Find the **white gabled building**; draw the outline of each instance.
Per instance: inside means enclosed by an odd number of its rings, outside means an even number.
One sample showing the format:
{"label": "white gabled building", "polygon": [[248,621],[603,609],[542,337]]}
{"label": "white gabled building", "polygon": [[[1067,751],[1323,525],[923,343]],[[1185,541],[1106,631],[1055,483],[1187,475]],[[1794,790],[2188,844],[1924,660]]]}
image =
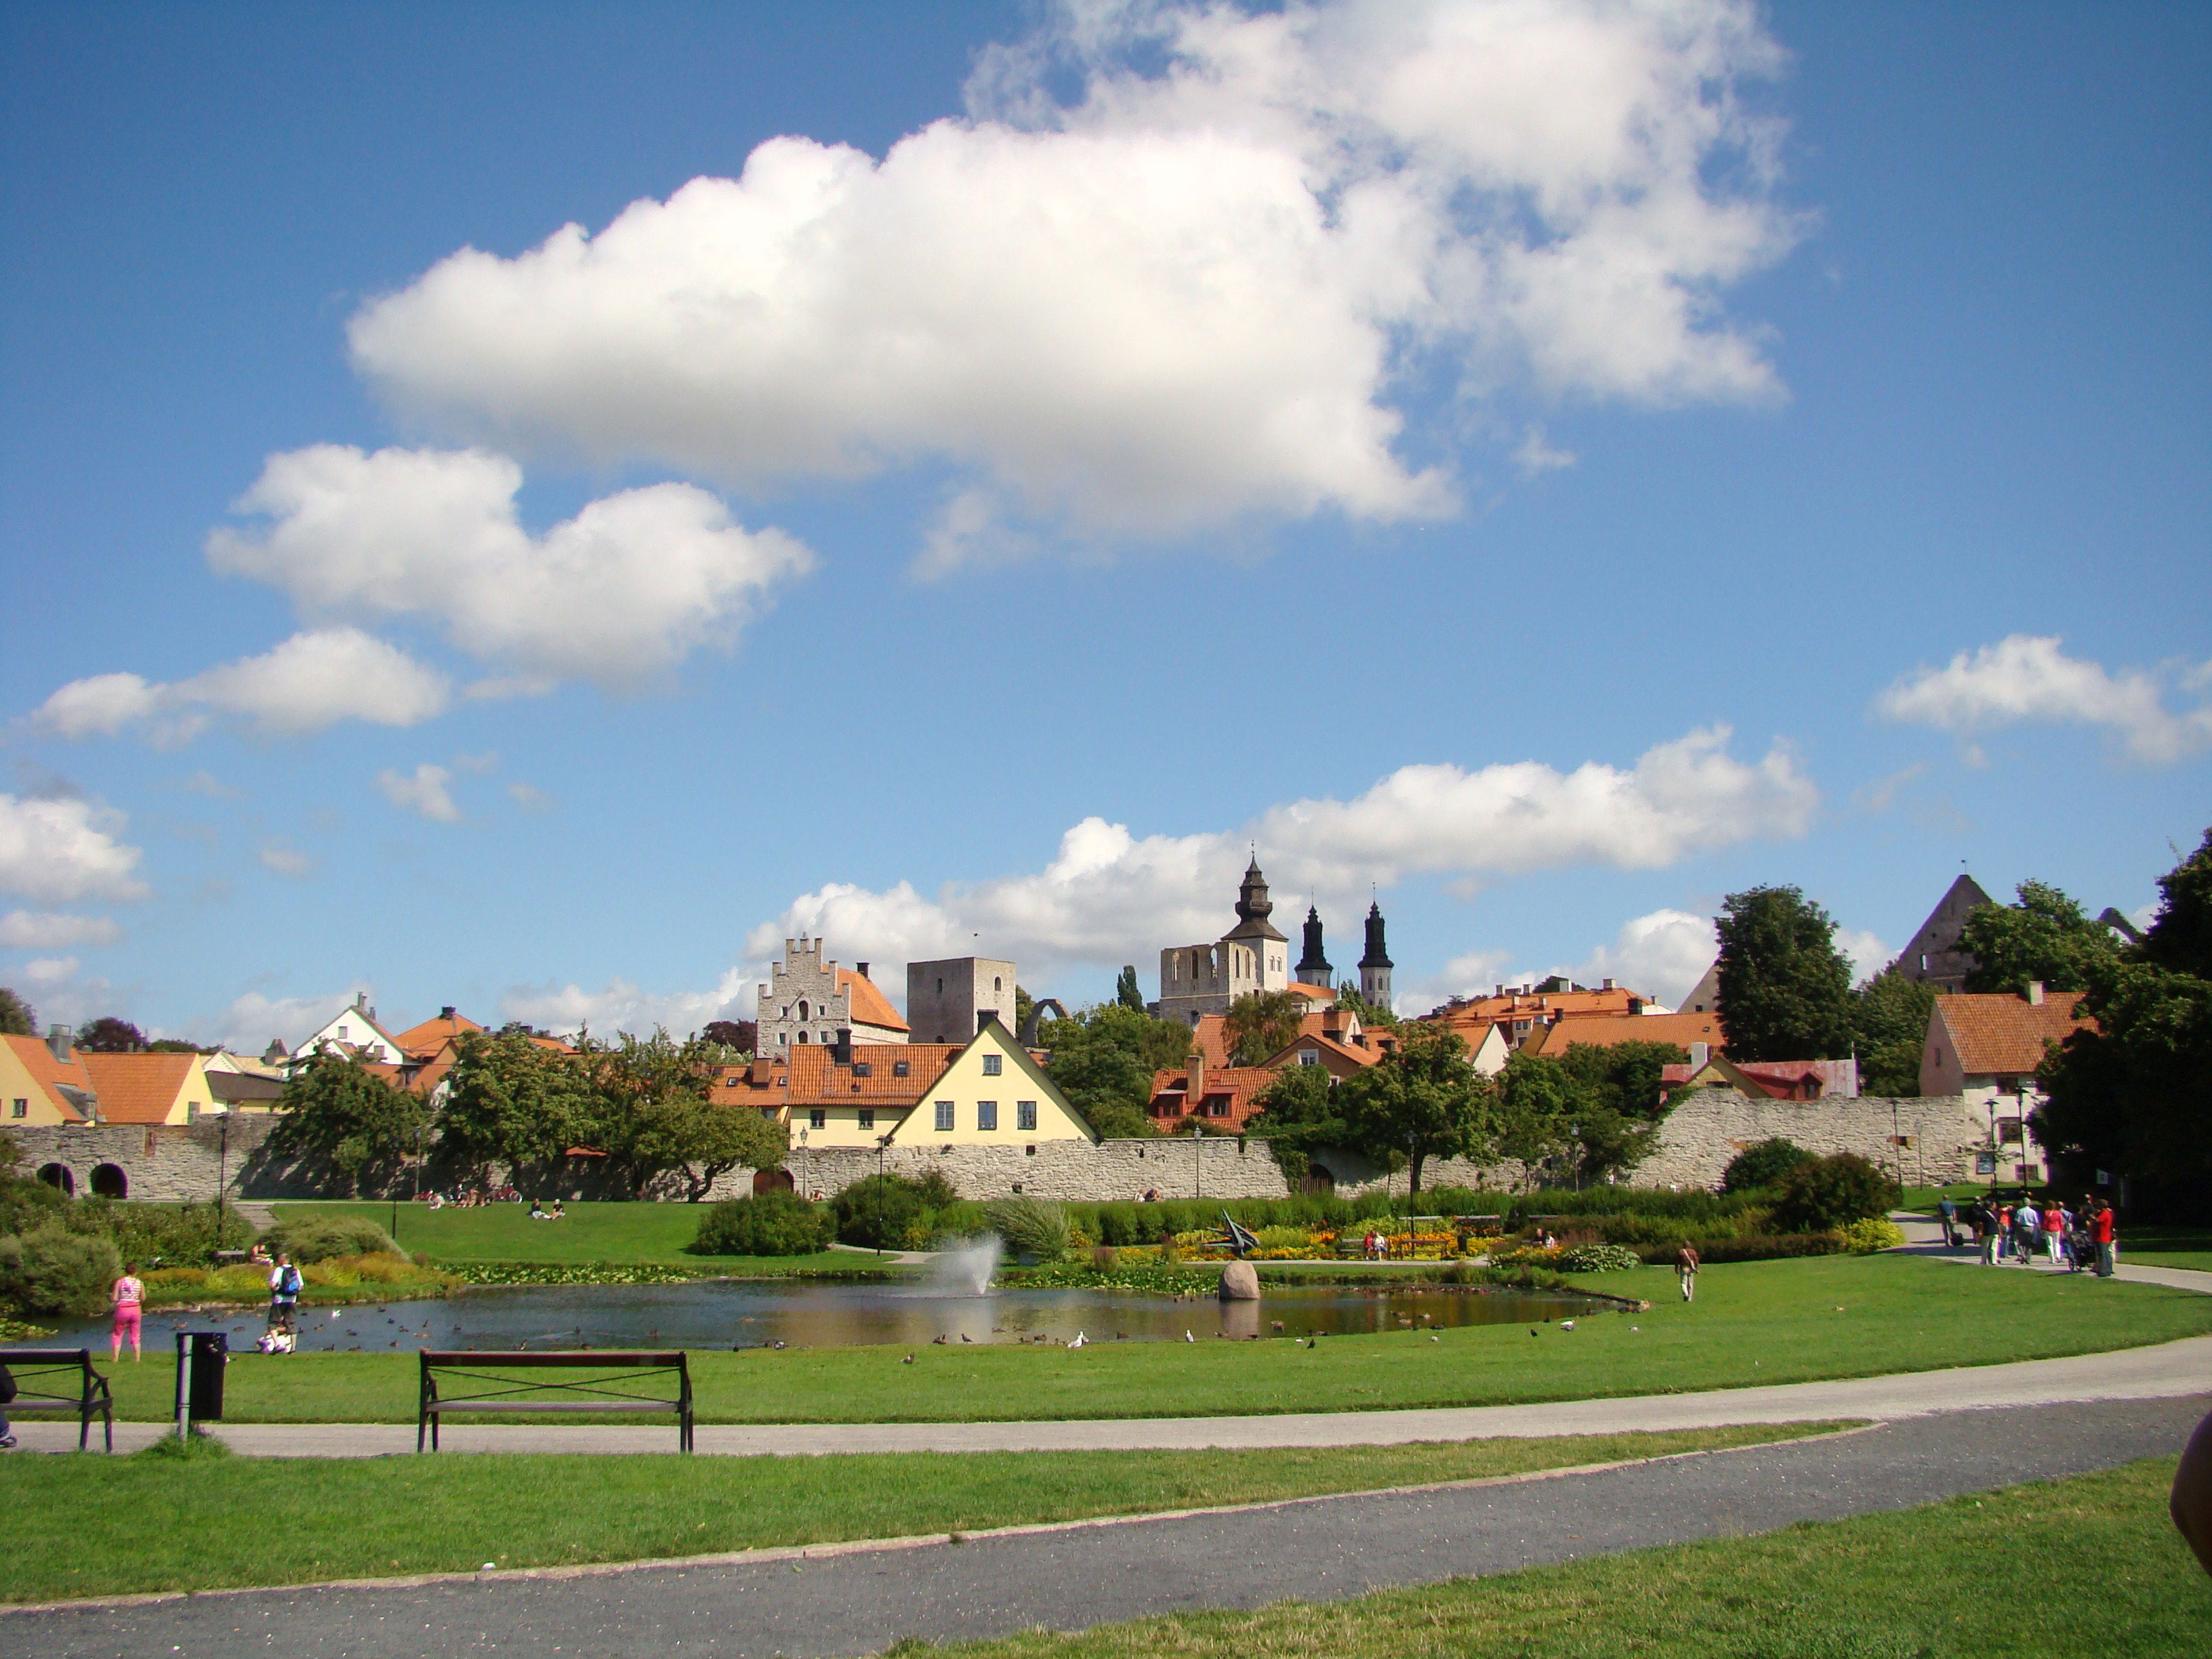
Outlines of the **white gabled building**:
{"label": "white gabled building", "polygon": [[354,1003],[344,1008],[299,1044],[292,1057],[294,1064],[324,1050],[357,1057],[371,1063],[398,1065],[408,1057],[399,1040],[379,1024],[375,1010],[367,1004],[365,993],[357,993]]}

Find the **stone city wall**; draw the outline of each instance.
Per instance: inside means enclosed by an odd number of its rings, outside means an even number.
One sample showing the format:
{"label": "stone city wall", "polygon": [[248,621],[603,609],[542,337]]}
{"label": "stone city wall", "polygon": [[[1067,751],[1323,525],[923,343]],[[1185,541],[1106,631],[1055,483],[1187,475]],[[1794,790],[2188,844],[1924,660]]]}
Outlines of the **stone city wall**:
{"label": "stone city wall", "polygon": [[[1989,1149],[1990,1121],[1986,1113],[1957,1096],[1789,1101],[1746,1096],[1731,1089],[1700,1089],[1678,1102],[1662,1124],[1658,1148],[1633,1174],[1637,1185],[1713,1188],[1735,1154],[1764,1139],[1784,1138],[1820,1157],[1850,1152],[1900,1172],[1911,1185],[1943,1183],[1975,1178],[1975,1157]],[[1892,1144],[1893,1134],[1909,1138],[1911,1144],[1901,1148]]]}
{"label": "stone city wall", "polygon": [[311,1197],[319,1195],[316,1183],[301,1182],[264,1193],[246,1191],[248,1167],[273,1121],[264,1115],[239,1115],[229,1119],[226,1156],[222,1120],[206,1120],[185,1126],[11,1127],[5,1132],[21,1153],[16,1173],[32,1176],[55,1163],[70,1170],[71,1191],[82,1197],[94,1191],[94,1172],[105,1164],[122,1171],[126,1197],[167,1202],[208,1202],[214,1199],[220,1179],[228,1197]]}

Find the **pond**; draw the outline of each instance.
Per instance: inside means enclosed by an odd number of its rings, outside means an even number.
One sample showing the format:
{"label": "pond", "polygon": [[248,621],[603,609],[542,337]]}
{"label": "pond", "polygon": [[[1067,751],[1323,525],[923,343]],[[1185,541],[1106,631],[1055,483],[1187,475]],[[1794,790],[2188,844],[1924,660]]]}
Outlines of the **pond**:
{"label": "pond", "polygon": [[[702,1349],[927,1344],[938,1338],[973,1343],[1068,1342],[1080,1332],[1091,1341],[1312,1336],[1576,1317],[1608,1305],[1576,1296],[1454,1288],[1267,1287],[1261,1303],[1225,1303],[1109,1290],[1000,1288],[983,1294],[927,1285],[709,1279],[668,1285],[484,1288],[451,1298],[300,1310],[301,1352],[663,1346]],[[200,1314],[148,1311],[143,1337],[149,1352],[169,1353],[175,1328],[228,1330],[234,1351],[249,1347],[264,1325],[259,1310]],[[70,1323],[57,1340],[106,1351],[108,1323],[103,1319]]]}

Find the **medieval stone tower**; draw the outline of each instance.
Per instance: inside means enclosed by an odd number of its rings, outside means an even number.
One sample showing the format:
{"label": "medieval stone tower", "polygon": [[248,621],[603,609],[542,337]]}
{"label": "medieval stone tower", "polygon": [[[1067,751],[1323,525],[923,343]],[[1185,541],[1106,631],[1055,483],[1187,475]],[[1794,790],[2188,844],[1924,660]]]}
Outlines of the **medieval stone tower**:
{"label": "medieval stone tower", "polygon": [[1388,955],[1385,942],[1385,922],[1377,902],[1372,902],[1365,921],[1365,950],[1358,964],[1361,998],[1372,1006],[1387,1010],[1391,1007],[1391,971],[1393,964]]}

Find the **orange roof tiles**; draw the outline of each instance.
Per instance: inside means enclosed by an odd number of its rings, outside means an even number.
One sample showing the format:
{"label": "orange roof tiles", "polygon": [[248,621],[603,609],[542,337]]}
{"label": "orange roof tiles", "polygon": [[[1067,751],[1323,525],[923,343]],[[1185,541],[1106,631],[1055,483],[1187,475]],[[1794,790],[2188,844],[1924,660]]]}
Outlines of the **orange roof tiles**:
{"label": "orange roof tiles", "polygon": [[79,1057],[96,1093],[101,1119],[114,1123],[161,1124],[168,1120],[198,1058],[193,1054],[143,1052],[118,1054],[81,1053]]}
{"label": "orange roof tiles", "polygon": [[1188,1100],[1189,1074],[1188,1067],[1155,1071],[1148,1114],[1167,1124],[1194,1117],[1211,1132],[1218,1128],[1225,1133],[1237,1133],[1259,1109],[1258,1099],[1278,1074],[1267,1067],[1216,1067],[1205,1066],[1200,1083],[1201,1100],[1194,1104]]}
{"label": "orange roof tiles", "polygon": [[1606,1047],[1632,1041],[1674,1043],[1686,1049],[1692,1042],[1703,1042],[1715,1051],[1725,1047],[1724,1032],[1717,1013],[1691,1013],[1662,1015],[1617,1016],[1569,1016],[1547,1027],[1540,1041],[1532,1037],[1526,1051],[1554,1058],[1573,1043]]}
{"label": "orange roof tiles", "polygon": [[2072,1032],[2094,1024],[2075,1013],[2081,994],[2052,992],[2039,1006],[2014,994],[1950,994],[1937,996],[1932,1019],[1943,1024],[1966,1076],[2032,1073],[2041,1063],[2046,1043],[2063,1042]]}
{"label": "orange roof tiles", "polygon": [[433,1054],[444,1043],[465,1032],[484,1030],[484,1027],[457,1012],[448,1011],[392,1037],[392,1041],[403,1052],[422,1057]]}
{"label": "orange roof tiles", "polygon": [[856,1024],[902,1031],[910,1030],[908,1024],[874,981],[848,968],[837,969],[837,988],[849,994],[850,1018]]}
{"label": "orange roof tiles", "polygon": [[[795,1044],[785,1059],[724,1068],[723,1079],[709,1093],[717,1103],[805,1108],[837,1104],[911,1108],[933,1087],[965,1044],[853,1044],[851,1066],[836,1065],[834,1048],[828,1045]],[[907,1074],[898,1074],[902,1062]]]}
{"label": "orange roof tiles", "polygon": [[34,1036],[10,1035],[0,1037],[11,1048],[33,1079],[46,1092],[52,1104],[70,1122],[89,1121],[90,1113],[63,1091],[73,1088],[88,1097],[96,1092],[82,1063],[82,1054],[72,1048],[66,1060],[57,1061],[44,1040]]}

